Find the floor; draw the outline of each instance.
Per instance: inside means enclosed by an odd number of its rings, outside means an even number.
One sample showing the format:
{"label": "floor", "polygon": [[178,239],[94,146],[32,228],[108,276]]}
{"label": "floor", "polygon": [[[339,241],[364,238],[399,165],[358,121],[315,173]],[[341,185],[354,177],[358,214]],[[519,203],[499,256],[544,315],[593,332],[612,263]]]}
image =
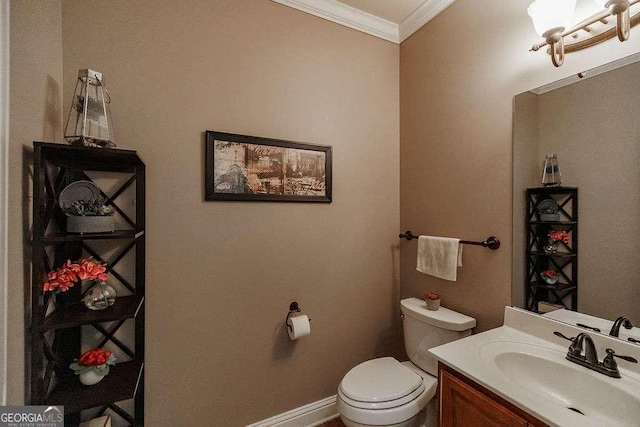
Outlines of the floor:
{"label": "floor", "polygon": [[340,418],[337,418],[326,422],[320,426],[318,427],[345,427],[345,426],[341,420]]}

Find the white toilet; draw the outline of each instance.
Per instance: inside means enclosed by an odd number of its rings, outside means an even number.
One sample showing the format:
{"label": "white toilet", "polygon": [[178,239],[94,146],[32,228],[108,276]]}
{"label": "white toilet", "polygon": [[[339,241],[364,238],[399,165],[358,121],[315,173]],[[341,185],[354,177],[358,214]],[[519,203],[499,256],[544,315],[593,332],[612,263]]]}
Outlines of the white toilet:
{"label": "white toilet", "polygon": [[405,348],[410,360],[402,363],[391,357],[378,358],[364,362],[350,370],[342,380],[338,389],[337,404],[341,419],[347,427],[380,426],[391,427],[436,426],[435,396],[437,385],[437,360],[427,353],[428,349],[468,336],[476,323],[475,319],[442,307],[436,311],[427,310],[425,301],[413,297],[401,300]]}

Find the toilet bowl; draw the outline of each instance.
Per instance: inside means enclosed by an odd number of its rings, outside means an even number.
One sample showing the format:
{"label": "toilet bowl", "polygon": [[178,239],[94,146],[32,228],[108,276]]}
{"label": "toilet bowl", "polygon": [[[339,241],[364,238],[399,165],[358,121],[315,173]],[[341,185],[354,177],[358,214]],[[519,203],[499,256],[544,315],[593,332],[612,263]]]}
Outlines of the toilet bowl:
{"label": "toilet bowl", "polygon": [[475,319],[442,307],[438,311],[427,310],[425,301],[414,298],[409,298],[401,301],[405,347],[410,360],[402,363],[391,357],[378,358],[366,361],[351,369],[342,380],[338,388],[337,405],[341,419],[347,427],[371,427],[375,426],[396,427],[408,427],[412,426],[431,427],[436,425],[435,395],[437,388],[437,361],[426,351],[430,348],[468,336],[475,325]]}
{"label": "toilet bowl", "polygon": [[357,366],[347,373],[339,386],[337,402],[339,412],[346,427],[379,426],[407,427],[415,425],[420,414],[435,395],[437,387],[437,379],[417,367],[410,362],[401,363],[390,357],[386,357],[367,361]]}

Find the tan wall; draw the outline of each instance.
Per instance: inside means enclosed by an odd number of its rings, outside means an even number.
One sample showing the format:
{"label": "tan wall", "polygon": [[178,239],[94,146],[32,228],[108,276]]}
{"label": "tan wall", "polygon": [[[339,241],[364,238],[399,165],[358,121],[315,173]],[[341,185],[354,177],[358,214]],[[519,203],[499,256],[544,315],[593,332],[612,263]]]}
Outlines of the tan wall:
{"label": "tan wall", "polygon": [[415,271],[416,243],[404,242],[401,247],[401,273],[402,295],[420,295],[428,290],[442,293],[444,305],[478,318],[478,331],[501,325],[504,307],[511,303],[512,169],[512,109],[513,95],[640,50],[640,40],[636,37],[624,43],[612,40],[583,52],[568,54],[563,67],[555,69],[545,52],[529,52],[529,46],[540,41],[526,13],[530,0],[495,2],[487,0],[459,0],[401,44],[401,229],[421,233],[481,240],[492,234],[501,238],[502,247],[494,252],[477,247],[466,247],[457,282],[449,282],[423,275]]}
{"label": "tan wall", "polygon": [[[398,321],[399,129],[399,46],[265,0],[188,1],[158,0],[151,2],[63,1],[64,105],[69,105],[78,69],[89,67],[103,72],[112,98],[112,110],[118,147],[137,150],[147,165],[147,340],[146,387],[148,424],[156,426],[191,425],[245,425],[335,394],[341,377],[354,365],[374,356],[390,354],[397,343]],[[203,202],[204,133],[206,129],[333,145],[333,204]],[[289,340],[283,326],[289,303],[295,300],[312,319],[312,335],[294,343]]]}
{"label": "tan wall", "polygon": [[9,280],[7,306],[8,332],[7,341],[7,405],[15,405],[24,403],[24,354],[26,322],[23,308],[26,304],[23,289],[30,279],[28,267],[23,260],[28,258],[28,246],[31,205],[31,190],[30,173],[32,140],[60,141],[62,132],[62,60],[61,1],[24,0],[10,2],[10,94],[8,167],[8,274]]}

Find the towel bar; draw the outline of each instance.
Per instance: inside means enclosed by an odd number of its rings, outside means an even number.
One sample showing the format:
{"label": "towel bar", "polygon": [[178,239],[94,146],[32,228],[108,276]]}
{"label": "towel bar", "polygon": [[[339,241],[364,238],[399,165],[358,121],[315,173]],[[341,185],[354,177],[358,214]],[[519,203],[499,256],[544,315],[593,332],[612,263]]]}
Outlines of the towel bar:
{"label": "towel bar", "polygon": [[[484,241],[480,242],[474,241],[460,240],[460,243],[472,245],[476,245],[486,247],[492,250],[497,250],[500,246],[500,240],[494,236],[490,236]],[[404,238],[410,241],[420,237],[415,235],[409,230],[403,234],[399,234],[399,238]]]}

